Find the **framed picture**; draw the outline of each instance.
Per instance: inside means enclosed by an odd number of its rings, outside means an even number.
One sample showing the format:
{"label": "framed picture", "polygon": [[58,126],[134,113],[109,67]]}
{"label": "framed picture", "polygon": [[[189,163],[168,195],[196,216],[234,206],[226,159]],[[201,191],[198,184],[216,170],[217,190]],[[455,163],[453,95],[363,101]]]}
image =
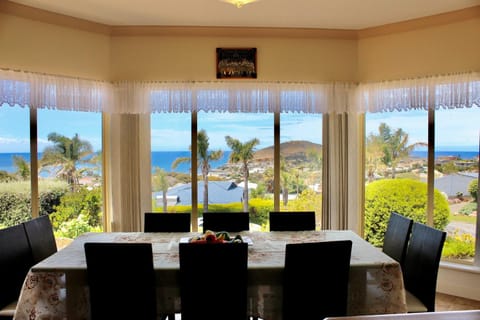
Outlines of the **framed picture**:
{"label": "framed picture", "polygon": [[217,67],[216,74],[217,79],[240,78],[257,78],[256,53],[256,48],[216,48]]}

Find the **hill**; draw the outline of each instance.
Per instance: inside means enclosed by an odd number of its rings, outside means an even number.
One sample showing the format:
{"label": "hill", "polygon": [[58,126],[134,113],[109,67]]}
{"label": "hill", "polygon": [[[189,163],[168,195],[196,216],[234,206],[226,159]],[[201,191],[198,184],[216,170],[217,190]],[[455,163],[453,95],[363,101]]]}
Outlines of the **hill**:
{"label": "hill", "polygon": [[[289,141],[280,144],[280,151],[282,155],[286,159],[305,159],[308,153],[313,150],[320,153],[322,152],[322,145],[314,143],[307,141]],[[272,146],[256,151],[254,156],[254,160],[261,161],[268,161],[273,159],[273,151],[275,147]]]}

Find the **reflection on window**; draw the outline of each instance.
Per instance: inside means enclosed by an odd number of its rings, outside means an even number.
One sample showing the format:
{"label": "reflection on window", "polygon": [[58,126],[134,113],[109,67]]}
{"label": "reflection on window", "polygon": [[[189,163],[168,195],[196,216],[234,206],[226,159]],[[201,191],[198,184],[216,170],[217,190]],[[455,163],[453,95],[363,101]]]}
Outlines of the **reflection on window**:
{"label": "reflection on window", "polygon": [[281,191],[280,195],[281,203],[280,209],[284,211],[316,211],[317,226],[321,222],[322,168],[322,114],[290,113],[281,113],[280,118],[280,180]]}
{"label": "reflection on window", "polygon": [[61,111],[39,109],[37,118],[38,136],[38,151],[39,173],[40,214],[45,213],[50,214],[55,233],[58,238],[72,239],[85,232],[103,230],[102,193],[102,128],[101,113],[96,113]]}
{"label": "reflection on window", "polygon": [[[435,173],[435,187],[448,201],[448,208],[444,209],[448,211],[447,239],[444,247],[443,258],[472,263],[475,253],[476,223],[478,179],[479,139],[479,129],[480,109],[475,108],[435,110]],[[433,219],[439,219],[436,215]]]}
{"label": "reflection on window", "polygon": [[191,212],[191,153],[190,149],[191,133],[191,115],[188,113],[155,113],[151,115],[151,154],[152,176],[152,207],[153,211],[164,212]]}
{"label": "reflection on window", "polygon": [[31,195],[30,172],[30,144],[29,121],[29,109],[17,106],[11,107],[3,104],[0,108],[0,229],[18,224],[19,223],[31,219]]}

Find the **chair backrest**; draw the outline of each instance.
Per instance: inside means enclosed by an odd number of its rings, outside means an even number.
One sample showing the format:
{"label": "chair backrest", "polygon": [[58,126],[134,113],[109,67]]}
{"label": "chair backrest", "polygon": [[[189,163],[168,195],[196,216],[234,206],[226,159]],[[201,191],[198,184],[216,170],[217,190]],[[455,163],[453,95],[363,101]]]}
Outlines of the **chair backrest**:
{"label": "chair backrest", "polygon": [[383,247],[382,248],[383,252],[400,263],[403,268],[404,261],[405,257],[413,223],[413,220],[397,213],[396,212],[392,212],[389,219],[384,237]]}
{"label": "chair backrest", "polygon": [[269,212],[269,217],[270,231],[294,231],[311,230],[315,230],[316,227],[315,212],[313,211],[281,212],[275,211]]}
{"label": "chair backrest", "polygon": [[181,316],[182,320],[199,319],[218,319],[241,320],[247,319],[247,277],[248,243],[212,243],[208,244],[180,243],[179,247],[180,263],[180,278]]}
{"label": "chair backrest", "polygon": [[19,224],[17,225],[0,230],[0,274],[2,275],[2,279],[0,282],[0,309],[12,302],[17,300],[19,296],[25,279],[30,268],[33,264],[32,259],[31,252],[25,230],[23,224]]}
{"label": "chair backrest", "polygon": [[32,219],[23,223],[24,225],[30,247],[32,251],[33,263],[35,264],[39,262],[53,254],[57,252],[57,247],[54,234],[52,225],[50,219],[48,215],[42,215],[42,216]]}
{"label": "chair backrest", "polygon": [[89,287],[89,293],[91,316],[92,320],[99,319],[156,319],[156,284],[153,263],[152,245],[148,243],[98,243],[88,242],[84,244],[87,267],[87,280]]}
{"label": "chair backrest", "polygon": [[161,213],[147,212],[144,216],[144,232],[190,232],[191,226],[191,213]]}
{"label": "chair backrest", "polygon": [[345,316],[347,311],[348,287],[352,242],[348,240],[309,243],[286,244],[283,290],[283,320],[300,319],[322,319],[328,316]]}
{"label": "chair backrest", "polygon": [[446,236],[446,232],[430,227],[420,223],[414,222],[410,239],[404,263],[404,281],[406,289],[423,303],[429,312],[433,312],[435,308],[435,301],[437,277],[441,255]]}
{"label": "chair backrest", "polygon": [[249,231],[249,212],[203,212],[203,231],[209,230],[216,231],[223,231],[232,232]]}

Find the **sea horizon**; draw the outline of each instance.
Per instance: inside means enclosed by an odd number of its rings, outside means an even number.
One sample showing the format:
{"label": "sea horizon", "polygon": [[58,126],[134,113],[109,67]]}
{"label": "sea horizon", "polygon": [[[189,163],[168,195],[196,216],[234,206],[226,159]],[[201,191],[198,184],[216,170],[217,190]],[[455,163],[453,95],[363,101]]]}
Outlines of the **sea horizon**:
{"label": "sea horizon", "polygon": [[[190,157],[190,151],[151,151],[151,159],[152,167],[158,167],[168,172],[186,173],[190,173],[190,163],[181,163],[174,171],[171,167],[171,165],[177,158]],[[1,153],[0,151],[0,171],[5,171],[12,174],[16,169],[13,163],[13,156],[15,155],[22,156],[26,161],[30,162],[30,153],[26,152],[7,152]],[[478,155],[478,151],[446,150],[437,150],[435,153],[435,158],[442,157],[452,156],[467,160],[475,159]],[[216,161],[212,161],[210,164],[212,169],[216,169],[221,167],[227,163],[231,151],[224,151],[222,158]],[[410,153],[410,157],[415,158],[427,158],[427,150],[417,150]]]}

